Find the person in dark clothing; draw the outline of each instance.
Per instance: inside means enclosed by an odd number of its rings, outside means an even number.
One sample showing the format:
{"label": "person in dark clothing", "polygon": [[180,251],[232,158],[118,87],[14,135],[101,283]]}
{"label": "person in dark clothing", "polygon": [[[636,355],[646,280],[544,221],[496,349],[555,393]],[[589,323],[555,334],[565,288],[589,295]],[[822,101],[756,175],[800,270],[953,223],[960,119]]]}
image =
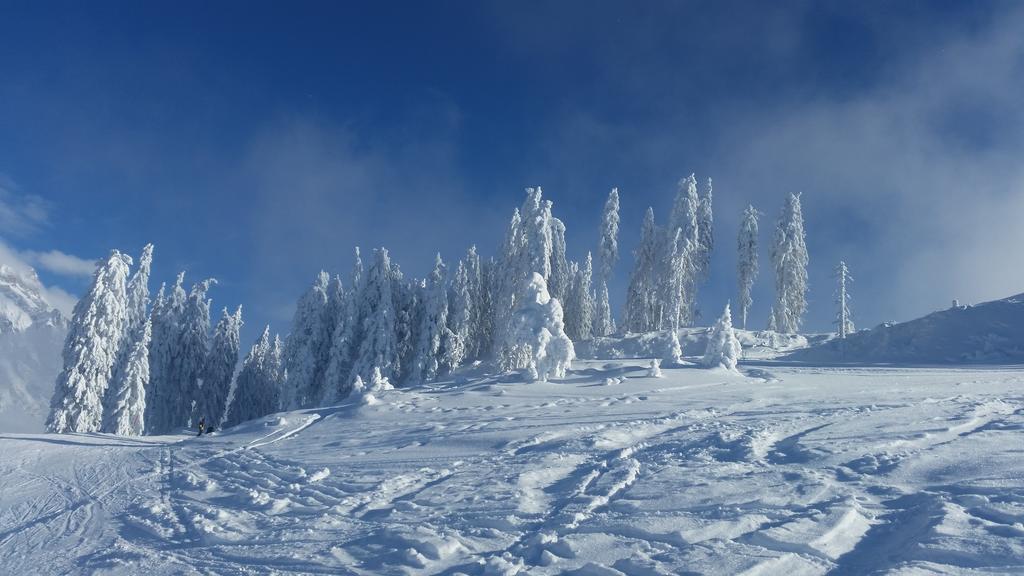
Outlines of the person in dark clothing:
{"label": "person in dark clothing", "polygon": [[202,417],[199,422],[198,425],[198,432],[197,436],[202,436],[204,432],[205,428],[205,417]]}

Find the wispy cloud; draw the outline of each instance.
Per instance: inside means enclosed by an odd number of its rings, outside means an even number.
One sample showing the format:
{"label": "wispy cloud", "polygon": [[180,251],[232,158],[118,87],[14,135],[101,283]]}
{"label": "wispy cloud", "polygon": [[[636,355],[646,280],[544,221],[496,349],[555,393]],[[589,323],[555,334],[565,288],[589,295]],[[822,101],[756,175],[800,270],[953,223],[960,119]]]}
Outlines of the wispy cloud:
{"label": "wispy cloud", "polygon": [[52,250],[44,252],[27,251],[23,253],[24,257],[35,266],[61,276],[78,277],[91,277],[96,269],[96,260],[83,258],[56,250]]}
{"label": "wispy cloud", "polygon": [[16,183],[4,174],[0,174],[0,229],[4,230],[5,234],[15,236],[24,236],[38,231],[48,225],[50,208],[49,203],[44,199],[35,195],[19,193]]}

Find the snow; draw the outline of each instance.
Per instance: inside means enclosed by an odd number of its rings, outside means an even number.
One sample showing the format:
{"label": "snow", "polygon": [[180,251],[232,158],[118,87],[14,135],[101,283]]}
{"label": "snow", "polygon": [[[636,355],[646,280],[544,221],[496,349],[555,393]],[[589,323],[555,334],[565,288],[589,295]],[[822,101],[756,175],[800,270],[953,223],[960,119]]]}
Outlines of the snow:
{"label": "snow", "polygon": [[[515,375],[487,375],[477,366],[431,384],[385,391],[381,401],[367,406],[353,399],[335,406],[270,415],[200,438],[176,435],[126,438],[100,434],[0,434],[0,573],[215,574],[283,573],[404,574],[706,574],[1018,573],[1024,569],[1024,461],[1019,457],[1024,420],[1024,373],[1011,366],[902,367],[813,365],[759,360],[739,371],[697,369],[687,364],[661,368],[662,379],[647,376],[653,356],[575,361],[564,378],[527,383]],[[635,337],[601,346],[626,352],[645,339]],[[735,331],[749,353],[755,333]],[[685,350],[702,344],[680,330]]]}

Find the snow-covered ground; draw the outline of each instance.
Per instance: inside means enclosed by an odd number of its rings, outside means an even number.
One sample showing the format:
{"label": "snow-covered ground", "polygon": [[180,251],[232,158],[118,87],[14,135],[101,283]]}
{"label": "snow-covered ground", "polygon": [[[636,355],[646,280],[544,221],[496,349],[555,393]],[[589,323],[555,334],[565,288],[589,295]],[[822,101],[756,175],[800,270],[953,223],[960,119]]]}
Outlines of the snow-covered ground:
{"label": "snow-covered ground", "polygon": [[187,435],[131,439],[100,435],[0,435],[0,573],[9,574],[336,574],[559,574],[707,574],[1021,573],[1024,564],[1024,372],[1010,368],[826,368],[774,365],[743,366],[746,375],[684,367],[664,367],[664,378],[647,378],[647,360],[580,361],[563,381],[531,384],[482,376],[427,387],[383,392],[378,403],[280,414],[198,439]]}

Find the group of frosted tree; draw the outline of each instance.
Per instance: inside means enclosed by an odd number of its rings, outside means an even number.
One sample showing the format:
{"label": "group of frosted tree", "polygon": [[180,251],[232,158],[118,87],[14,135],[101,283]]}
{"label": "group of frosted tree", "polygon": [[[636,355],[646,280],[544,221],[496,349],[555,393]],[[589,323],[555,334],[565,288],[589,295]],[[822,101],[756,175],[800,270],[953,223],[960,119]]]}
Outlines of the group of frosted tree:
{"label": "group of frosted tree", "polygon": [[[590,251],[579,262],[566,257],[566,227],[539,188],[527,188],[524,204],[514,211],[496,255],[485,259],[472,247],[451,267],[438,256],[426,279],[407,278],[385,248],[375,249],[366,266],[357,247],[352,272],[346,280],[322,271],[297,303],[291,330],[284,344],[266,328],[238,366],[241,307],[233,314],[226,310],[211,331],[209,290],[215,281],[203,279],[186,291],[183,272],[169,289],[162,285],[151,306],[148,285],[153,246],[146,246],[133,273],[131,258],[115,251],[99,266],[90,289],[75,308],[64,352],[64,368],[57,381],[48,427],[57,432],[165,433],[195,424],[202,417],[210,424],[230,425],[280,410],[324,405],[344,400],[354,392],[432,381],[463,365],[490,360],[499,371],[519,371],[528,379],[562,378],[575,356],[574,343],[619,332],[668,331],[674,361],[682,357],[676,330],[698,321],[697,290],[707,280],[714,239],[711,180],[700,195],[694,175],[681,180],[666,225],[657,225],[652,208],[646,209],[620,324],[613,319],[608,288],[619,254],[619,193],[613,188],[605,202],[597,237],[596,264]],[[769,327],[795,333],[806,309],[807,257],[799,195],[788,196],[771,249],[777,289]],[[751,206],[744,212],[738,240],[738,299],[741,321],[745,327],[758,267],[758,212]],[[711,363],[734,369],[738,352],[728,308],[713,330]]]}
{"label": "group of frosted tree", "polygon": [[150,307],[149,278],[154,247],[147,244],[133,273],[133,259],[115,250],[98,267],[89,291],[76,305],[63,353],[64,367],[57,380],[47,425],[52,432],[109,432],[123,435],[160,434],[190,425],[202,419],[218,425],[227,413],[229,421],[239,422],[276,410],[280,383],[280,341],[271,344],[267,332],[248,354],[237,377],[241,307],[233,315],[225,309],[217,325],[211,331],[209,289],[216,281],[204,280],[185,290],[183,272],[169,291],[163,285]]}

